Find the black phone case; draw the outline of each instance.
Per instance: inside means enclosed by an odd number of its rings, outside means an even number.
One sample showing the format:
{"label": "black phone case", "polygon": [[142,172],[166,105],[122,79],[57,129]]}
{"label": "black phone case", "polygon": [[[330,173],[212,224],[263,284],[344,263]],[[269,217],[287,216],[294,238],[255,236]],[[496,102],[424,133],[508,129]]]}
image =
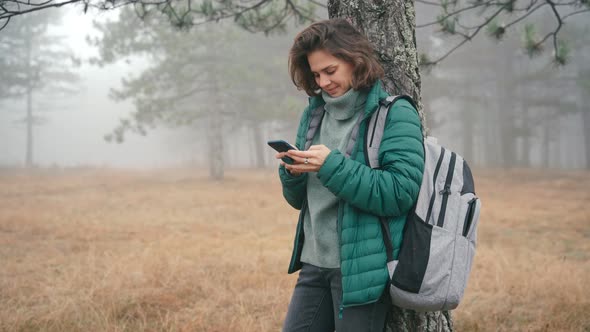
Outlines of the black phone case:
{"label": "black phone case", "polygon": [[[279,140],[275,141],[268,141],[267,144],[278,152],[285,152],[289,150],[294,149],[287,142]],[[288,157],[283,157],[281,160],[288,164],[293,164],[294,160],[292,158]]]}

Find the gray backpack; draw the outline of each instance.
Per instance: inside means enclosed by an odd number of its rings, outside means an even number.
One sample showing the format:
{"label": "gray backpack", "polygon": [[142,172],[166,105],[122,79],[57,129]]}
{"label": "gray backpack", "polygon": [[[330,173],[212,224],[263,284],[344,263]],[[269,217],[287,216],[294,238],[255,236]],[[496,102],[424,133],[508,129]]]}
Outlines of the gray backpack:
{"label": "gray backpack", "polygon": [[[418,199],[408,215],[398,259],[393,260],[393,248],[387,221],[384,217],[380,222],[387,253],[387,263],[390,279],[390,293],[393,304],[403,308],[419,311],[430,311],[449,310],[457,307],[464,293],[475,252],[477,228],[481,203],[475,194],[473,178],[470,169],[461,156],[437,144],[435,138],[428,137],[424,140],[425,166]],[[389,109],[398,99],[405,99],[418,109],[410,96],[391,96],[381,102],[379,109],[372,115],[367,129],[372,135],[372,145],[366,139],[365,146],[370,167],[380,168],[378,154]],[[312,111],[311,118],[306,138],[305,151],[311,146],[313,138],[321,124],[325,108],[321,106]],[[359,127],[363,117],[360,115],[353,129],[345,153],[349,157],[357,140]]]}
{"label": "gray backpack", "polygon": [[[387,264],[391,281],[390,286],[390,293],[393,304],[403,308],[419,311],[429,311],[450,310],[457,307],[463,295],[474,258],[477,236],[477,228],[481,204],[480,200],[475,194],[473,178],[470,169],[461,156],[437,144],[435,138],[427,137],[424,141],[425,163],[423,177],[417,202],[408,215],[398,259],[394,260],[390,234],[386,220],[382,219],[381,226],[388,257]],[[371,168],[379,168],[378,152],[389,108],[399,99],[406,99],[417,109],[412,99],[407,96],[391,96],[382,102],[379,110],[374,113],[369,124],[368,130],[374,131],[372,148],[366,147]]]}

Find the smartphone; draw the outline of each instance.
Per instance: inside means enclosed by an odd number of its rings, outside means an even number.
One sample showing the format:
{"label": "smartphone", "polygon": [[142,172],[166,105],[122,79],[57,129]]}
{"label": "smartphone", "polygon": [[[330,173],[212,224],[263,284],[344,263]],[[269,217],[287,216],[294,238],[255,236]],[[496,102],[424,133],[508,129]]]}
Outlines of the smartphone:
{"label": "smartphone", "polygon": [[[287,142],[283,140],[271,140],[267,142],[268,145],[278,152],[285,152],[289,150],[297,150],[294,146]],[[295,161],[291,158],[286,156],[281,159],[287,164],[291,164]]]}

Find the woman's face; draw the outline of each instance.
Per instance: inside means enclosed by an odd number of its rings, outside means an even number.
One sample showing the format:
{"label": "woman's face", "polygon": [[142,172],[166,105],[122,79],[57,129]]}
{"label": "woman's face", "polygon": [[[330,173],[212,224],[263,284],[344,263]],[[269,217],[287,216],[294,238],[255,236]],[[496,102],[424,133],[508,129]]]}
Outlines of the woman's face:
{"label": "woman's face", "polygon": [[335,57],[323,49],[319,49],[308,54],[307,59],[318,86],[332,97],[337,97],[342,95],[348,91],[352,85],[353,66],[345,61]]}

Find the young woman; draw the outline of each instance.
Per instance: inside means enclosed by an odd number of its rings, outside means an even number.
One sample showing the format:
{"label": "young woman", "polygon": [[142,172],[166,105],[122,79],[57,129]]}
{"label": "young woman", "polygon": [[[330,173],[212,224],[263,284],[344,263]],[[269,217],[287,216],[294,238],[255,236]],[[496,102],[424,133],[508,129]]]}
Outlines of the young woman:
{"label": "young woman", "polygon": [[[295,161],[291,164],[280,163],[279,171],[284,196],[290,205],[301,210],[289,273],[300,271],[283,327],[284,332],[301,331],[383,331],[389,304],[386,254],[381,231],[380,218],[387,217],[394,248],[394,257],[398,256],[406,215],[418,197],[424,163],[420,118],[415,109],[405,100],[398,101],[390,110],[379,151],[381,169],[371,169],[365,159],[366,127],[372,113],[378,109],[379,101],[388,97],[380,82],[383,71],[368,40],[344,19],[335,19],[315,23],[298,34],[290,51],[289,60],[290,73],[294,84],[310,96],[310,101],[302,116],[295,145],[299,149],[275,155],[279,159],[288,156]],[[323,118],[308,150],[303,152],[312,111],[319,107],[325,108]],[[343,155],[358,117],[362,117],[355,146],[350,157]]]}

